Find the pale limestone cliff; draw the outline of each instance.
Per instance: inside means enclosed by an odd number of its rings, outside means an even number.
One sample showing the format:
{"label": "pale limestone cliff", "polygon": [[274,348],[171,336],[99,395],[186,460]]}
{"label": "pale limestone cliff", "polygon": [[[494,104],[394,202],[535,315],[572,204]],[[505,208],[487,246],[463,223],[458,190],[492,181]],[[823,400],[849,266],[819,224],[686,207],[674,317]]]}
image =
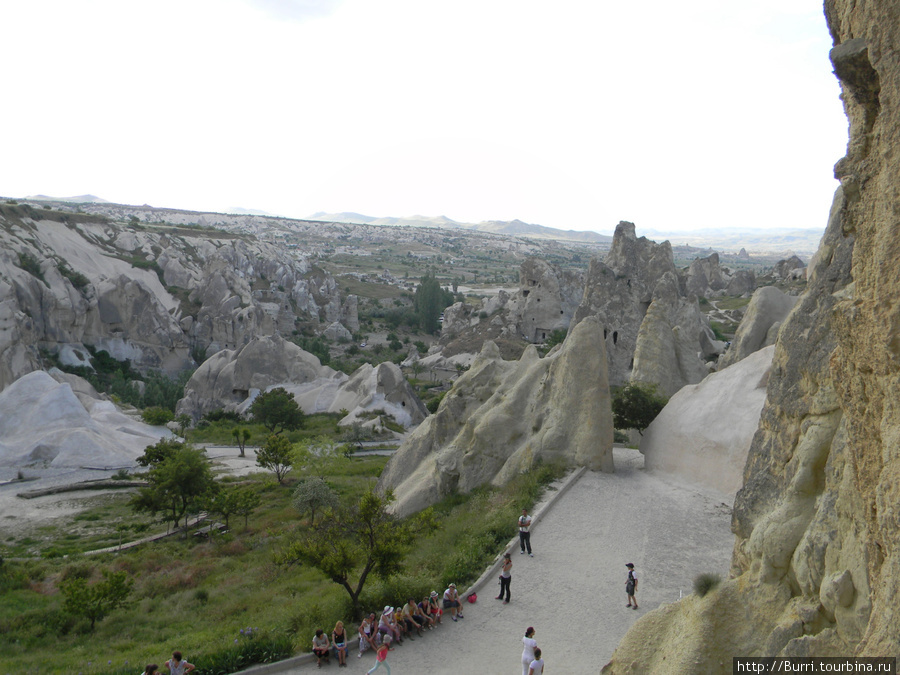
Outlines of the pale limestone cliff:
{"label": "pale limestone cliff", "polygon": [[467,492],[485,483],[502,485],[540,460],[559,460],[597,470],[612,471],[612,421],[602,329],[596,318],[590,317],[580,323],[559,349],[540,359],[534,346],[528,346],[519,361],[503,361],[495,344],[488,341],[469,369],[455,383],[436,412],[414,430],[386,466],[378,483],[380,489],[393,488],[397,499],[395,507],[399,514],[408,514],[434,503],[455,490]]}
{"label": "pale limestone cliff", "polygon": [[841,183],[815,264],[810,270],[808,288],[780,329],[760,424],[748,454],[743,485],[734,504],[733,529],[736,535],[731,578],[703,599],[692,597],[650,613],[625,636],[603,673],[729,673],[733,655],[897,656],[900,652],[897,618],[900,613],[900,397],[900,275],[900,230],[896,226],[896,186],[900,184],[900,165],[892,155],[900,139],[900,32],[900,3],[896,0],[826,0],[825,10],[835,47],[830,53],[851,125],[848,152],[834,168]]}
{"label": "pale limestone cliff", "polygon": [[796,304],[798,297],[787,295],[773,286],[767,286],[757,290],[752,297],[729,348],[719,359],[719,370],[734,364],[760,349],[774,344],[782,323]]}

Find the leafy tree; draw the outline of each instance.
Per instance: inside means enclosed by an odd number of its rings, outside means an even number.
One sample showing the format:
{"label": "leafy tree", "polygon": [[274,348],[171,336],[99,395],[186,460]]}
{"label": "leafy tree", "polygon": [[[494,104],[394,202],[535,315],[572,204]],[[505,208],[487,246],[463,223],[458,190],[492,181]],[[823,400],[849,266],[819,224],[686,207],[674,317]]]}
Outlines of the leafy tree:
{"label": "leafy tree", "polygon": [[545,349],[548,351],[558,344],[562,344],[566,337],[567,333],[565,329],[557,329],[552,331],[549,337],[544,344]]}
{"label": "leafy tree", "polygon": [[304,414],[294,399],[294,395],[288,392],[283,387],[278,387],[266,392],[259,394],[250,406],[250,411],[255,421],[260,422],[271,434],[279,434],[284,430],[294,430],[304,427]]}
{"label": "leafy tree", "polygon": [[438,319],[443,309],[452,304],[454,300],[452,292],[442,289],[434,274],[433,269],[422,277],[415,293],[414,300],[414,307],[419,320],[420,327],[425,333],[436,333],[440,327]]}
{"label": "leafy tree", "polygon": [[190,415],[183,413],[176,416],[174,421],[178,424],[179,434],[183,438],[187,428],[191,425],[192,419]]}
{"label": "leafy tree", "polygon": [[183,516],[185,520],[185,537],[187,533],[187,515],[194,506],[209,498],[210,494],[217,489],[208,460],[203,451],[184,444],[177,444],[181,446],[172,451],[170,455],[152,465],[148,475],[148,486],[140,489],[130,504],[137,510],[149,512],[153,514],[162,513],[166,514],[166,519],[178,524]]}
{"label": "leafy tree", "polygon": [[268,437],[265,443],[257,452],[257,464],[261,467],[274,472],[279,483],[283,483],[283,479],[293,466],[294,457],[291,443],[287,438],[273,434]]}
{"label": "leafy tree", "polygon": [[238,491],[238,502],[237,507],[234,512],[236,516],[243,516],[245,520],[244,526],[246,531],[249,516],[261,503],[261,498],[257,493],[247,488],[240,488]]}
{"label": "leafy tree", "polygon": [[225,522],[226,530],[229,526],[230,515],[240,515],[238,511],[243,511],[243,502],[245,498],[245,494],[250,492],[247,488],[231,487],[223,487],[207,497],[205,507],[209,513],[214,514],[221,515]]}
{"label": "leafy tree", "polygon": [[185,447],[185,443],[169,438],[163,438],[155,444],[146,447],[143,455],[139,456],[135,461],[143,467],[154,466],[171,457],[179,450]]}
{"label": "leafy tree", "polygon": [[315,516],[317,511],[327,509],[335,509],[338,505],[338,495],[327,483],[322,477],[312,477],[301,482],[293,492],[293,505],[301,514],[310,513],[309,527],[315,527]]}
{"label": "leafy tree", "polygon": [[341,441],[356,445],[358,449],[362,449],[362,442],[372,439],[373,435],[369,428],[363,427],[359,422],[355,422],[345,427],[341,435]]}
{"label": "leafy tree", "polygon": [[103,580],[89,586],[85,578],[71,577],[61,583],[60,589],[64,597],[64,610],[72,615],[87,618],[90,622],[90,627],[93,632],[96,621],[102,620],[113,611],[121,607],[127,607],[130,603],[129,599],[133,586],[133,581],[129,579],[125,571],[114,572],[103,570]]}
{"label": "leafy tree", "polygon": [[301,441],[295,448],[293,465],[295,469],[302,469],[305,473],[314,475],[319,478],[324,480],[330,469],[335,463],[346,459],[338,447],[328,436],[321,435],[314,438]]}
{"label": "leafy tree", "polygon": [[370,489],[356,503],[341,507],[331,512],[286,549],[278,558],[283,563],[304,563],[314,566],[347,591],[350,597],[355,618],[361,616],[360,595],[370,574],[386,579],[401,571],[406,553],[417,535],[434,531],[437,526],[432,509],[426,509],[410,519],[400,520],[387,511],[394,498],[391,490],[380,496]]}
{"label": "leafy tree", "polygon": [[667,398],[657,393],[657,385],[637,381],[612,389],[612,407],[615,429],[636,429],[642,435],[643,430],[647,428],[667,403]]}
{"label": "leafy tree", "polygon": [[237,428],[232,431],[232,434],[239,448],[241,457],[245,457],[245,447],[251,436],[250,431],[246,428]]}

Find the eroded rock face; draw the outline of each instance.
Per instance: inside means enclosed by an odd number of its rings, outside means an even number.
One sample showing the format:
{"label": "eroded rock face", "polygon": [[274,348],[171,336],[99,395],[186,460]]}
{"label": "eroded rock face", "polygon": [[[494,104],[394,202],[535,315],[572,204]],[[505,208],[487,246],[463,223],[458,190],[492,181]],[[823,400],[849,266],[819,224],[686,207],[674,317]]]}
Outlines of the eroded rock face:
{"label": "eroded rock face", "polygon": [[645,467],[678,474],[688,481],[710,486],[722,492],[734,494],[742,486],[743,471],[752,438],[757,428],[766,393],[766,386],[775,347],[768,347],[736,365],[709,375],[700,384],[686,386],[675,394],[642,436],[640,450],[645,456]]}
{"label": "eroded rock face", "polygon": [[379,489],[393,488],[396,496],[395,509],[398,514],[409,514],[434,503],[454,490],[469,491],[487,482],[500,486],[541,459],[560,459],[599,470],[612,471],[612,421],[602,329],[597,319],[589,316],[574,329],[561,347],[541,359],[533,346],[528,346],[519,361],[503,361],[495,344],[488,341],[469,369],[459,378],[443,400],[436,414],[427,418],[407,439],[388,463],[379,480]]}
{"label": "eroded rock face", "polygon": [[[0,393],[0,466],[50,468],[130,468],[136,466],[135,460],[146,448],[170,433],[164,428],[150,427],[119,412],[112,403],[93,398],[92,389],[85,381],[57,372],[61,383],[43,371],[34,371],[20,378]],[[73,391],[72,384],[78,389],[78,395]]]}
{"label": "eroded rock face", "polygon": [[622,222],[617,226],[611,249],[604,262],[592,259],[586,279],[584,297],[573,318],[573,325],[590,316],[596,316],[603,327],[610,385],[622,385],[634,378],[658,384],[662,391],[672,393],[685,384],[699,382],[708,371],[704,364],[707,349],[713,348],[715,341],[705,316],[699,310],[696,298],[683,293],[675,266],[669,241],[658,244],[643,237],[637,238],[633,223]]}
{"label": "eroded rock face", "polygon": [[406,428],[418,424],[429,414],[395,363],[382,363],[375,367],[365,364],[350,376],[322,365],[316,357],[278,336],[255,339],[239,350],[222,350],[201,365],[185,386],[185,396],[178,403],[177,414],[187,414],[196,420],[211,411],[220,409],[245,413],[259,393],[281,386],[294,395],[295,400],[305,413],[336,412],[345,409],[350,412],[340,423],[347,424],[355,422],[363,412],[382,410]]}
{"label": "eroded rock face", "polygon": [[834,69],[841,82],[851,132],[847,155],[835,167],[841,184],[806,292],[781,327],[760,424],[749,451],[742,487],[735,500],[733,526],[736,537],[731,579],[702,599],[692,597],[649,614],[628,633],[603,672],[728,672],[732,656],[743,654],[806,656],[892,656],[900,653],[896,618],[900,612],[900,516],[900,320],[900,267],[896,263],[900,232],[895,225],[896,185],[900,184],[900,167],[891,154],[900,140],[900,68],[897,63],[900,2],[825,0],[826,15],[836,46],[831,52]]}
{"label": "eroded rock face", "polygon": [[162,369],[173,374],[192,366],[192,350],[212,352],[244,346],[256,335],[291,334],[299,319],[317,325],[343,321],[352,329],[358,329],[355,297],[342,302],[333,277],[275,246],[216,231],[172,234],[107,223],[87,217],[68,223],[45,219],[51,217],[73,218],[28,207],[4,206],[0,214],[0,389],[24,374],[41,367],[39,348],[55,352],[83,350],[85,345],[108,351],[115,359],[130,359],[138,369]]}
{"label": "eroded rock face", "polygon": [[719,368],[723,369],[743,359],[758,350],[774,344],[782,323],[796,304],[798,297],[787,295],[773,286],[767,286],[756,290],[739,325],[729,349],[719,359]]}

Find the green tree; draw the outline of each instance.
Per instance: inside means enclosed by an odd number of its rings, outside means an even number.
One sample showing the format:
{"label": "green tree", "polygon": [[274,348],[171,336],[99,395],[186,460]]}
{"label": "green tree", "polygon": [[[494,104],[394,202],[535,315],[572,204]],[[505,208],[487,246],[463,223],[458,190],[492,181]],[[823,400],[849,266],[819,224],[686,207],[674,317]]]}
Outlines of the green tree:
{"label": "green tree", "polygon": [[419,320],[419,325],[422,331],[428,333],[436,333],[440,326],[438,319],[443,308],[448,305],[442,304],[443,298],[442,290],[432,270],[425,274],[421,279],[414,296],[414,307]]}
{"label": "green tree", "polygon": [[192,419],[190,415],[183,413],[176,416],[174,420],[178,426],[180,436],[184,437],[186,429],[191,425]]}
{"label": "green tree", "polygon": [[274,472],[279,483],[283,483],[283,479],[293,466],[294,456],[291,442],[287,438],[273,434],[267,438],[265,443],[257,452],[257,464],[261,467]]}
{"label": "green tree", "polygon": [[362,443],[373,438],[373,434],[370,429],[363,427],[359,422],[354,422],[344,428],[341,435],[341,440],[345,443],[357,445],[357,449],[362,449]]}
{"label": "green tree", "polygon": [[157,406],[144,409],[141,414],[143,421],[147,424],[153,426],[160,426],[166,424],[174,419],[174,414],[170,410]]}
{"label": "green tree", "polygon": [[306,474],[311,474],[323,480],[335,464],[342,461],[346,461],[346,457],[340,451],[336,443],[327,436],[321,435],[311,439],[305,439],[295,446],[293,468],[300,469]]}
{"label": "green tree", "polygon": [[143,467],[154,466],[171,457],[179,450],[185,447],[185,443],[169,438],[163,438],[155,444],[146,447],[143,455],[139,456],[135,461]]}
{"label": "green tree", "polygon": [[247,488],[240,488],[238,491],[238,504],[236,510],[234,511],[235,515],[244,517],[244,529],[246,530],[248,523],[248,518],[252,513],[261,503],[261,497],[255,492]]}
{"label": "green tree", "polygon": [[166,519],[177,525],[183,516],[185,520],[185,538],[187,534],[187,518],[193,507],[209,497],[217,487],[205,453],[188,445],[182,445],[159,462],[153,464],[148,474],[148,486],[139,489],[138,493],[132,500],[131,504],[137,511],[146,511],[155,514],[161,513],[166,514]]}
{"label": "green tree", "polygon": [[229,528],[230,515],[241,515],[239,512],[244,510],[245,493],[251,492],[246,488],[230,486],[231,487],[221,487],[208,496],[205,502],[205,508],[211,514],[222,515],[226,529]]}
{"label": "green tree", "polygon": [[304,414],[294,399],[294,395],[288,392],[283,387],[278,387],[266,392],[260,393],[249,407],[254,420],[262,424],[271,434],[279,434],[284,430],[293,430],[302,428],[304,424]]}
{"label": "green tree", "polygon": [[633,382],[612,390],[612,408],[614,425],[616,429],[637,429],[640,435],[649,426],[666,404],[668,399],[657,393],[657,385],[640,382]]}
{"label": "green tree", "polygon": [[231,432],[239,448],[241,457],[245,457],[245,448],[247,443],[251,437],[250,431],[246,428],[236,428]]}
{"label": "green tree", "polygon": [[565,329],[557,329],[552,331],[550,335],[546,340],[543,347],[548,351],[558,344],[562,344],[566,338],[567,332]]}
{"label": "green tree", "polygon": [[354,618],[361,617],[360,595],[370,574],[386,579],[402,570],[404,559],[417,534],[433,532],[437,526],[432,510],[428,508],[410,519],[401,520],[389,513],[388,508],[394,498],[391,490],[382,495],[369,490],[356,503],[341,507],[331,512],[292,543],[278,558],[283,563],[306,563],[320,570],[330,579],[344,588],[350,596]]}
{"label": "green tree", "polygon": [[309,527],[315,527],[315,516],[317,511],[336,508],[339,502],[337,494],[322,477],[313,477],[302,481],[294,491],[292,503],[301,514],[309,513]]}
{"label": "green tree", "polygon": [[133,581],[129,579],[125,571],[113,572],[105,569],[102,573],[103,580],[90,585],[85,578],[71,577],[61,583],[60,588],[64,598],[63,610],[70,614],[88,619],[92,632],[96,622],[103,619],[116,609],[126,607],[131,603],[129,599],[133,586]]}

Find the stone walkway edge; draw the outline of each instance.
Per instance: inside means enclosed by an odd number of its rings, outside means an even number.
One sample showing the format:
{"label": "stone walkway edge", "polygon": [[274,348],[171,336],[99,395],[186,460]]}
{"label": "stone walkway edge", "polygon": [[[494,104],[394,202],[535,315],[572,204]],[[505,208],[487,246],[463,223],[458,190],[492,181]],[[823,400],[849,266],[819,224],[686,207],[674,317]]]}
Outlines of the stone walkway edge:
{"label": "stone walkway edge", "polygon": [[[581,467],[574,470],[558,482],[558,487],[553,491],[553,484],[546,489],[550,494],[548,498],[541,502],[532,515],[532,529],[536,526],[543,516],[571,487],[587,470],[587,467]],[[310,663],[315,659],[315,655],[311,652],[276,662],[254,666],[239,672],[243,675],[268,675],[274,673],[278,673],[290,668]],[[485,571],[465,592],[459,595],[464,600],[473,592],[478,593],[479,589],[483,586],[498,573],[504,553],[518,545],[519,538],[517,534],[508,542],[503,551],[496,556],[492,564]],[[353,653],[358,648],[359,638],[355,637],[348,641],[347,645],[348,655]]]}

